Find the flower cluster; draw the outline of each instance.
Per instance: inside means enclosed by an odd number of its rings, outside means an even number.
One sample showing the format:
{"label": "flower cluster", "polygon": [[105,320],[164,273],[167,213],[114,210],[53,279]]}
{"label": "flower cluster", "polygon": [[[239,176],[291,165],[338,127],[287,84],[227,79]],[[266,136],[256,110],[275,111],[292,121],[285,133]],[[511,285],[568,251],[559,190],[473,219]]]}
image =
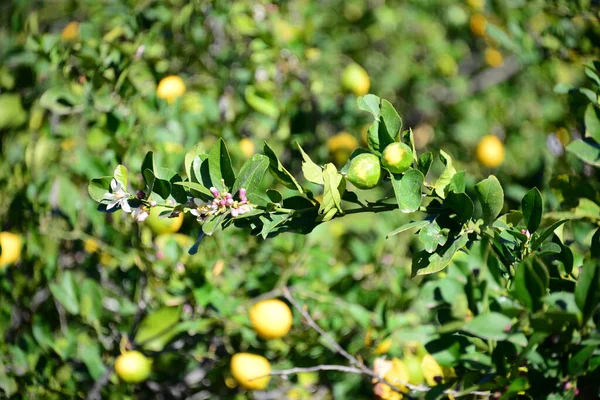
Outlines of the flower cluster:
{"label": "flower cluster", "polygon": [[211,187],[210,191],[215,198],[210,202],[206,203],[197,198],[193,199],[193,204],[196,208],[192,208],[190,212],[197,217],[198,221],[203,222],[216,215],[223,214],[230,212],[232,217],[238,217],[252,210],[253,206],[248,200],[246,196],[246,189],[241,188],[239,192],[239,200],[234,200],[232,194],[228,192],[221,193],[215,187]]}

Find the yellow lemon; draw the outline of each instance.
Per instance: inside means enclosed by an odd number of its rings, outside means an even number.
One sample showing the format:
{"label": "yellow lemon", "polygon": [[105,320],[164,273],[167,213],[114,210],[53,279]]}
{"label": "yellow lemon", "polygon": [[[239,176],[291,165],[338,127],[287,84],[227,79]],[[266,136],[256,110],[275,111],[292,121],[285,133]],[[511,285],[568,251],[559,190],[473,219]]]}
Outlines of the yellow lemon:
{"label": "yellow lemon", "polygon": [[375,352],[375,354],[379,355],[387,353],[391,348],[393,343],[391,338],[388,338],[384,340],[376,347]]}
{"label": "yellow lemon", "polygon": [[495,168],[501,165],[504,160],[505,153],[504,146],[500,139],[494,135],[487,135],[480,140],[476,148],[476,157],[481,164],[490,168]]}
{"label": "yellow lemon", "polygon": [[504,62],[501,52],[496,49],[492,48],[487,48],[484,52],[484,58],[486,63],[490,66],[496,68],[502,66]]}
{"label": "yellow lemon", "polygon": [[430,354],[426,354],[423,358],[421,362],[421,367],[423,375],[426,381],[429,386],[435,386],[443,381],[444,376],[444,372],[441,366],[437,362]]}
{"label": "yellow lemon", "polygon": [[342,75],[342,81],[343,87],[347,90],[353,92],[357,96],[363,96],[369,92],[370,86],[370,80],[369,76],[367,72],[364,68],[357,64],[353,63],[346,67]]}
{"label": "yellow lemon", "polygon": [[[408,382],[409,378],[408,370],[404,362],[397,358],[391,360],[392,366],[385,374],[384,377],[386,381],[403,391],[408,392],[407,388],[404,384]],[[379,385],[380,393],[377,393],[380,398],[388,400],[399,400],[403,398],[402,394],[395,391],[385,383]]]}
{"label": "yellow lemon", "polygon": [[89,253],[94,253],[98,251],[99,250],[99,246],[98,241],[97,241],[94,239],[85,239],[83,243],[85,251]]}
{"label": "yellow lemon", "polygon": [[261,390],[267,387],[270,379],[271,366],[268,360],[262,356],[249,353],[236,353],[231,360],[231,373],[241,387],[251,390]]}
{"label": "yellow lemon", "polygon": [[13,263],[19,260],[21,253],[22,242],[20,236],[16,234],[9,232],[0,232],[0,268]]}
{"label": "yellow lemon", "polygon": [[280,300],[276,299],[269,299],[257,303],[252,306],[249,313],[250,320],[253,327],[261,338],[266,339],[271,339],[280,338],[286,335],[291,330],[293,319],[292,313],[287,304]]}
{"label": "yellow lemon", "polygon": [[160,81],[158,86],[156,92],[157,97],[164,99],[170,103],[180,96],[181,96],[185,93],[186,89],[185,85],[183,81],[180,77],[175,75],[171,75],[164,78]]}
{"label": "yellow lemon", "polygon": [[183,222],[183,213],[180,213],[177,217],[171,218],[167,217],[163,218],[159,218],[160,213],[170,209],[165,207],[157,206],[151,208],[149,215],[146,219],[145,222],[150,228],[154,234],[158,235],[166,233],[174,233],[178,231],[181,227]]}
{"label": "yellow lemon", "polygon": [[72,41],[78,38],[79,32],[79,23],[75,21],[72,21],[67,24],[63,29],[61,33],[61,39],[64,41]]}
{"label": "yellow lemon", "polygon": [[255,147],[254,142],[250,139],[245,137],[241,139],[240,140],[239,145],[241,150],[245,157],[246,158],[250,158],[255,152]]}
{"label": "yellow lemon", "polygon": [[329,141],[327,142],[330,154],[332,157],[335,164],[339,166],[343,165],[347,161],[353,150],[355,150],[359,145],[358,140],[354,136],[347,132],[341,132],[333,136],[327,140]]}
{"label": "yellow lemon", "polygon": [[473,8],[479,10],[483,9],[484,5],[484,0],[468,0],[467,3]]}
{"label": "yellow lemon", "polygon": [[138,351],[129,351],[122,354],[116,359],[114,367],[119,378],[128,383],[139,383],[145,381],[150,374],[152,361],[148,358]]}
{"label": "yellow lemon", "polygon": [[486,34],[487,19],[482,15],[480,14],[473,14],[470,20],[470,26],[471,30],[475,35],[480,36],[485,36]]}

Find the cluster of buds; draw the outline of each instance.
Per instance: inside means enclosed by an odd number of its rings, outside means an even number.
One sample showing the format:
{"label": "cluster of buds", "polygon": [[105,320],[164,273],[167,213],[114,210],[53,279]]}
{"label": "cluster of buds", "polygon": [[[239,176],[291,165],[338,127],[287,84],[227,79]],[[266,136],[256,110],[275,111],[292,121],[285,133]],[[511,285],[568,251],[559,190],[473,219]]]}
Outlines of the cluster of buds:
{"label": "cluster of buds", "polygon": [[242,188],[239,191],[239,200],[234,200],[232,194],[228,192],[221,193],[215,187],[211,187],[210,191],[214,197],[212,201],[208,203],[203,202],[199,199],[193,199],[193,207],[190,212],[197,217],[198,221],[203,222],[212,217],[221,214],[230,213],[232,217],[240,216],[252,210],[252,205],[248,200],[246,196],[246,189]]}

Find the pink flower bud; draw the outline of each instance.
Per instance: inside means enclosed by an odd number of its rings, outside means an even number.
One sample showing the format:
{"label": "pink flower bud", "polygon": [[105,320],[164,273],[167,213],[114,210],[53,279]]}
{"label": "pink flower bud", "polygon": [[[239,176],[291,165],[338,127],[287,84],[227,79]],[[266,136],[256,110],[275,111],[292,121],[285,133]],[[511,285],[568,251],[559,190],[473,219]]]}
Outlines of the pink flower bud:
{"label": "pink flower bud", "polygon": [[238,209],[233,208],[232,207],[231,212],[232,217],[237,217],[238,215]]}
{"label": "pink flower bud", "polygon": [[220,206],[224,206],[226,205],[226,201],[227,200],[224,199],[220,200],[219,204]]}
{"label": "pink flower bud", "polygon": [[227,199],[232,199],[233,197],[233,195],[231,193],[227,192],[225,196]]}
{"label": "pink flower bud", "polygon": [[245,198],[246,196],[246,190],[245,188],[241,188],[239,192],[240,198]]}
{"label": "pink flower bud", "polygon": [[152,208],[153,207],[157,205],[157,202],[155,201],[150,201],[149,204]]}
{"label": "pink flower bud", "polygon": [[159,259],[159,260],[163,258],[164,258],[164,253],[161,251],[157,251],[156,254],[157,259]]}
{"label": "pink flower bud", "polygon": [[227,198],[226,201],[227,205],[231,206],[232,204],[233,206],[234,200],[231,198]]}
{"label": "pink flower bud", "polygon": [[212,187],[209,189],[211,193],[212,193],[215,198],[219,197],[220,195],[219,191],[214,187]]}

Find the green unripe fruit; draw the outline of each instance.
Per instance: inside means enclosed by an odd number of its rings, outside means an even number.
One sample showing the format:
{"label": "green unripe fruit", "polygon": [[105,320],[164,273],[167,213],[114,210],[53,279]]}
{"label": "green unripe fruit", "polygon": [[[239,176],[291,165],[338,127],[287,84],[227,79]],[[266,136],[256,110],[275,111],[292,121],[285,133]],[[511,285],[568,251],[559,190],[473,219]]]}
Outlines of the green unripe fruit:
{"label": "green unripe fruit", "polygon": [[152,361],[141,353],[137,351],[129,351],[120,355],[115,362],[115,371],[119,377],[119,378],[128,383],[139,383],[145,381],[150,374]]}
{"label": "green unripe fruit", "polygon": [[413,158],[413,154],[411,149],[407,144],[396,142],[387,146],[382,153],[381,164],[392,173],[397,174],[403,173],[412,166]]}
{"label": "green unripe fruit", "polygon": [[408,355],[404,360],[406,366],[408,371],[409,378],[408,382],[414,385],[420,385],[424,383],[424,377],[419,358],[412,355]]}
{"label": "green unripe fruit", "polygon": [[347,180],[359,189],[370,189],[378,185],[381,179],[381,165],[378,157],[369,153],[363,153],[352,159],[346,176]]}
{"label": "green unripe fruit", "polygon": [[370,86],[370,79],[368,74],[364,68],[362,68],[359,64],[354,63],[347,66],[343,72],[342,77],[342,84],[345,89],[352,92],[357,96],[363,96],[367,94],[369,90]]}

